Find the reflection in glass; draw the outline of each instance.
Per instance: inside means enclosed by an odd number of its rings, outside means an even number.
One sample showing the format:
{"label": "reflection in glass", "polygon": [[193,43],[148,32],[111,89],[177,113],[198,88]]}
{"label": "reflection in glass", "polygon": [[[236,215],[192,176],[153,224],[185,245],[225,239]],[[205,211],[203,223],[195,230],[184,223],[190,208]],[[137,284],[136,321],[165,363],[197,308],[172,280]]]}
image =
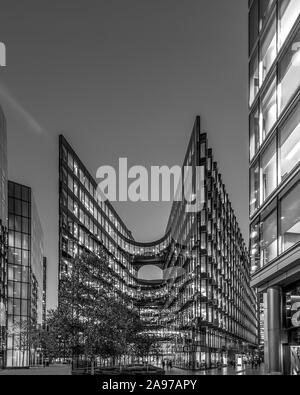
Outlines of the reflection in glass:
{"label": "reflection in glass", "polygon": [[281,200],[281,252],[284,252],[297,243],[300,242],[300,198],[300,182]]}
{"label": "reflection in glass", "polygon": [[300,12],[300,4],[299,0],[279,0],[279,47],[281,47],[284,43],[294,24]]}
{"label": "reflection in glass", "polygon": [[260,63],[260,84],[262,84],[267,74],[271,68],[275,60],[277,53],[277,46],[276,23],[275,13],[270,25],[266,32],[262,38],[261,44]]}
{"label": "reflection in glass", "polygon": [[295,109],[293,113],[285,124],[280,131],[280,172],[281,180],[284,180],[298,163],[300,162],[300,102]]}
{"label": "reflection in glass", "polygon": [[251,52],[257,39],[259,31],[259,23],[258,19],[259,15],[259,9],[258,0],[255,0],[252,5],[251,8],[249,16],[249,50],[251,54]]}
{"label": "reflection in glass", "polygon": [[260,144],[260,140],[259,119],[259,112],[257,107],[252,114],[250,116],[250,160],[254,157],[259,148]]}
{"label": "reflection in glass", "polygon": [[250,77],[249,84],[249,105],[251,106],[258,92],[259,88],[259,65],[258,50],[257,48],[250,63],[250,70],[249,79]]}
{"label": "reflection in glass", "polygon": [[277,238],[277,212],[275,209],[268,217],[262,221],[261,228],[261,262],[263,266],[264,266],[271,261],[277,257],[277,245],[278,247]]}
{"label": "reflection in glass", "polygon": [[261,117],[260,122],[261,128],[262,140],[264,140],[267,136],[271,130],[277,118],[277,112],[276,89],[276,84],[274,79],[269,88],[263,96],[261,102]]}
{"label": "reflection in glass", "polygon": [[300,85],[300,29],[296,35],[279,65],[279,82],[278,89],[279,107],[280,113],[285,107],[289,101]]}
{"label": "reflection in glass", "polygon": [[263,197],[263,201],[267,199],[277,186],[277,166],[276,143],[275,138],[272,143],[268,147],[262,156],[261,165],[262,187]]}
{"label": "reflection in glass", "polygon": [[250,213],[251,215],[256,211],[260,204],[259,193],[260,195],[260,184],[259,167],[257,162],[251,169],[250,172]]}
{"label": "reflection in glass", "polygon": [[260,0],[260,30],[263,28],[269,15],[270,10],[274,2],[274,0]]}
{"label": "reflection in glass", "polygon": [[260,268],[260,240],[259,227],[259,223],[256,223],[251,225],[250,242],[250,248],[251,264],[251,268],[252,272],[254,272]]}

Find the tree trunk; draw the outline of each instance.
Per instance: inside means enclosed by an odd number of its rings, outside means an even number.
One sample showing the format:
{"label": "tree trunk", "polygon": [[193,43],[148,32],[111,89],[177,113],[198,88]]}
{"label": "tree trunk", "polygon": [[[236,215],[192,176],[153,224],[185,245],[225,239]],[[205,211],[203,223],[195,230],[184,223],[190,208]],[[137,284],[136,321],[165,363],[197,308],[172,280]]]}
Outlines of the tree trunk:
{"label": "tree trunk", "polygon": [[95,374],[95,362],[94,358],[91,358],[91,375],[94,376]]}

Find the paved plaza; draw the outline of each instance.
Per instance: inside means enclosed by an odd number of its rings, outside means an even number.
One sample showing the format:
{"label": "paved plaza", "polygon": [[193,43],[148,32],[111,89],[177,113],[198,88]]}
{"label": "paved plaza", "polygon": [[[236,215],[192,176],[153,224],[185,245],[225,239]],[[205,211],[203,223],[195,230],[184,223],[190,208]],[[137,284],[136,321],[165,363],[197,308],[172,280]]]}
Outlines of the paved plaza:
{"label": "paved plaza", "polygon": [[[180,375],[184,376],[189,375],[201,376],[206,375],[227,375],[231,376],[236,375],[264,375],[264,367],[262,366],[258,369],[252,369],[248,366],[242,369],[240,368],[235,369],[231,367],[225,367],[220,370],[214,369],[203,371],[198,371],[184,370],[176,368],[166,371],[166,375]],[[27,369],[9,369],[0,371],[0,375],[51,375],[56,376],[67,375],[71,375],[71,369],[70,365],[54,365],[47,367],[39,367]]]}

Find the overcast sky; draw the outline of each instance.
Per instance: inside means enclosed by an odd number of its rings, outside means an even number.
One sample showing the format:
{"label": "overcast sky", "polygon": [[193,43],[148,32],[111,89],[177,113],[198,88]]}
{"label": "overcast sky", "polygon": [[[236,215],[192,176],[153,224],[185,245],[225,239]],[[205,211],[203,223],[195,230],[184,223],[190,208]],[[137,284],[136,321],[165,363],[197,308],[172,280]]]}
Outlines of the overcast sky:
{"label": "overcast sky", "polygon": [[[0,40],[7,45],[7,68],[0,68],[0,102],[6,113],[8,125],[9,176],[11,180],[32,186],[45,233],[45,251],[49,264],[49,308],[56,304],[58,244],[58,134],[63,133],[93,175],[101,164],[117,166],[119,157],[127,157],[130,165],[182,165],[195,116],[199,114],[202,119],[202,131],[207,133],[244,236],[248,238],[248,147],[247,106],[247,0],[0,0]],[[142,204],[118,203],[115,207],[137,240],[148,241],[159,239],[164,233],[170,210],[170,203]]]}

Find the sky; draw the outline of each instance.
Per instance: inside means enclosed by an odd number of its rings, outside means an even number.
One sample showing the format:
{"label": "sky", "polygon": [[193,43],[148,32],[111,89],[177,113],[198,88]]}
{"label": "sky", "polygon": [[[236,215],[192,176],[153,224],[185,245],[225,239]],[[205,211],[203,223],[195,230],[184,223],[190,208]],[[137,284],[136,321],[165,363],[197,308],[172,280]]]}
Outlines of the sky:
{"label": "sky", "polygon": [[[202,131],[208,134],[209,140],[244,236],[248,239],[248,155],[247,98],[247,0],[4,0],[0,0],[0,41],[5,43],[7,51],[7,68],[0,68],[0,102],[7,116],[9,173],[9,179],[32,187],[43,227],[45,239],[45,254],[48,260],[48,308],[54,307],[57,301],[58,257],[58,136],[62,132],[94,177],[99,166],[111,165],[117,168],[120,157],[127,157],[129,165],[156,166],[182,165],[195,118],[201,116]],[[171,203],[114,203],[115,208],[138,241],[154,241],[164,235],[171,207]]]}

